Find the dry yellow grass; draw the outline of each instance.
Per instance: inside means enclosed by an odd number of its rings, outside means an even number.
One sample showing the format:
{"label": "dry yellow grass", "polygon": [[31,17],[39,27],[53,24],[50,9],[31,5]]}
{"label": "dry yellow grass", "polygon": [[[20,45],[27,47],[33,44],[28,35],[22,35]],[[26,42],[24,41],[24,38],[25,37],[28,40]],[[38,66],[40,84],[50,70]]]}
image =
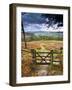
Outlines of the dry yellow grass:
{"label": "dry yellow grass", "polygon": [[[55,40],[57,41],[53,40],[48,40],[50,41],[35,41],[27,42],[27,48],[30,49],[34,49],[41,48],[40,45],[42,43],[46,44],[45,45],[45,48],[48,50],[56,49],[56,50],[61,48],[62,46],[63,48],[63,41],[59,41]],[[22,42],[22,48],[24,48],[24,42]]]}

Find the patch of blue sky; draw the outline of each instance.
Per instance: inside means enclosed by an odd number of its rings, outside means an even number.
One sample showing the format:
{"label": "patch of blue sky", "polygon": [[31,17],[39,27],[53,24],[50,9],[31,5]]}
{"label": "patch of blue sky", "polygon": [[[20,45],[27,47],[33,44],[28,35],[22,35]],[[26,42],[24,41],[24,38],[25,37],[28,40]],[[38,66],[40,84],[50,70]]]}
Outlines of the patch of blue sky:
{"label": "patch of blue sky", "polygon": [[[39,13],[24,13],[20,14],[23,15],[21,17],[23,21],[23,24],[25,32],[30,32],[43,31],[55,31],[53,32],[58,31],[63,31],[63,26],[57,26],[60,25],[64,22],[58,22],[54,24],[54,22],[55,18],[52,22],[50,20],[49,22],[49,17],[42,17],[43,14]],[[50,25],[49,27],[47,26]],[[50,24],[51,22],[51,26]],[[47,15],[47,14],[46,13],[46,15]],[[55,15],[54,14],[54,16],[55,16]]]}

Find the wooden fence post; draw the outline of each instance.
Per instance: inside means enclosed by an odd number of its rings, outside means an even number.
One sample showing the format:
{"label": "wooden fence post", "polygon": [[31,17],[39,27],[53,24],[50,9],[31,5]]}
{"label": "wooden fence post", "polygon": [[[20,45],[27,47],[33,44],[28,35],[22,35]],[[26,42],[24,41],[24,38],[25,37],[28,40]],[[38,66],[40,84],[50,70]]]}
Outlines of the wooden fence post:
{"label": "wooden fence post", "polygon": [[33,63],[36,63],[36,51],[33,49],[31,49],[32,56],[33,60]]}
{"label": "wooden fence post", "polygon": [[[64,53],[63,52],[63,48],[61,46],[60,50],[60,54]],[[63,60],[61,58],[60,65],[63,65]]]}
{"label": "wooden fence post", "polygon": [[53,50],[51,50],[51,68],[53,65]]}

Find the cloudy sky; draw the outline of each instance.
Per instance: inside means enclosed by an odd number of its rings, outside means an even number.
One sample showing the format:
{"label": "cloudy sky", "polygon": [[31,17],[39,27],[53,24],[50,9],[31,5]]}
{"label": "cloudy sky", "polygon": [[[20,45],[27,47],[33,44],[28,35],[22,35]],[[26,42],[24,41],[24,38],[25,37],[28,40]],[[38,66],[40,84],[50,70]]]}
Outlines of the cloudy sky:
{"label": "cloudy sky", "polygon": [[24,27],[25,32],[33,32],[36,31],[34,32],[39,31],[54,31],[52,32],[59,31],[63,31],[63,15],[57,14],[49,14],[35,13],[26,13],[22,12],[21,15],[21,20],[23,23],[23,27],[24,25],[23,29]]}

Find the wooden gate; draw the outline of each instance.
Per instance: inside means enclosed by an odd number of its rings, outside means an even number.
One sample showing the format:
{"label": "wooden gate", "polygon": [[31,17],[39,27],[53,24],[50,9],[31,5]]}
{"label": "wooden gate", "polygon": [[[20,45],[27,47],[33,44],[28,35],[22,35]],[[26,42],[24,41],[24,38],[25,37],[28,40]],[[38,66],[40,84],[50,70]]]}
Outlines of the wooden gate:
{"label": "wooden gate", "polygon": [[60,53],[53,52],[53,50],[52,50],[49,52],[37,52],[37,51],[33,49],[31,50],[33,61],[33,63],[37,64],[41,64],[46,65],[44,64],[52,65],[56,63],[62,64],[63,62],[63,60],[55,60],[54,55],[54,54],[58,54],[59,56]]}

